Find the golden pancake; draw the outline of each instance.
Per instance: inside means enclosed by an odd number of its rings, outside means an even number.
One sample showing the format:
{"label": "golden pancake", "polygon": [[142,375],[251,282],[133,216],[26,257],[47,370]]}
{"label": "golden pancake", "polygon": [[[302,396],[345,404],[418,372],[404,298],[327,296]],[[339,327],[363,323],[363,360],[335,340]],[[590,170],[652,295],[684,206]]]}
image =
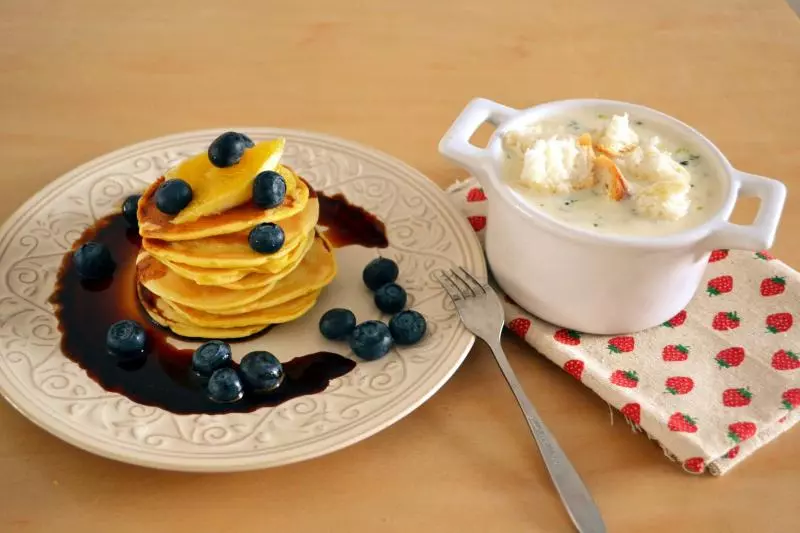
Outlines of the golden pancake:
{"label": "golden pancake", "polygon": [[175,273],[200,285],[222,286],[226,288],[241,290],[265,285],[271,282],[280,279],[292,271],[309,250],[314,241],[314,230],[306,237],[306,241],[302,247],[295,248],[290,254],[287,267],[275,273],[265,269],[254,268],[250,269],[218,269],[201,267],[165,260],[159,260]]}
{"label": "golden pancake", "polygon": [[[173,224],[174,216],[166,214],[157,209],[154,196],[156,191],[165,178],[159,178],[146,190],[139,202],[137,216],[139,223],[139,233],[144,238],[172,241],[190,240],[247,230],[263,222],[277,222],[293,216],[304,209],[312,193],[308,185],[288,168],[283,166],[278,166],[277,170],[287,181],[287,195],[282,205],[271,209],[261,209],[249,200],[224,212],[212,215],[204,216],[194,221],[181,224]],[[289,190],[289,182],[297,184]]]}
{"label": "golden pancake", "polygon": [[271,308],[259,309],[233,315],[219,315],[194,309],[165,300],[161,300],[173,310],[181,323],[193,325],[205,328],[233,328],[258,326],[262,328],[268,325],[288,322],[296,319],[308,312],[315,304],[320,292],[317,290]]}
{"label": "golden pancake", "polygon": [[227,307],[244,304],[257,300],[272,290],[276,283],[269,283],[264,286],[242,291],[224,288],[217,286],[202,286],[180,276],[169,269],[155,258],[146,252],[141,252],[137,258],[136,280],[154,294],[162,298],[202,309],[218,307]]}
{"label": "golden pancake", "polygon": [[303,243],[308,232],[313,229],[318,219],[319,205],[317,198],[311,198],[303,211],[291,217],[278,222],[285,234],[285,242],[282,248],[273,254],[261,254],[251,249],[248,240],[249,230],[240,232],[186,241],[167,241],[144,238],[142,242],[143,248],[158,259],[164,261],[178,262],[190,265],[213,268],[232,268],[236,269],[260,267],[270,272],[278,272],[288,264],[288,256],[292,250]]}
{"label": "golden pancake", "polygon": [[216,307],[209,309],[208,304],[204,302],[203,309],[221,315],[232,315],[276,306],[322,288],[331,282],[336,273],[336,264],[335,257],[329,244],[322,237],[317,236],[311,249],[297,268],[273,287],[270,291],[256,300],[243,304],[238,304],[227,307]]}
{"label": "golden pancake", "polygon": [[268,325],[260,325],[237,327],[222,327],[212,328],[199,326],[181,320],[179,315],[159,297],[151,293],[137,284],[137,291],[142,305],[153,322],[170,329],[178,335],[189,338],[206,339],[231,339],[248,337],[263,330]]}

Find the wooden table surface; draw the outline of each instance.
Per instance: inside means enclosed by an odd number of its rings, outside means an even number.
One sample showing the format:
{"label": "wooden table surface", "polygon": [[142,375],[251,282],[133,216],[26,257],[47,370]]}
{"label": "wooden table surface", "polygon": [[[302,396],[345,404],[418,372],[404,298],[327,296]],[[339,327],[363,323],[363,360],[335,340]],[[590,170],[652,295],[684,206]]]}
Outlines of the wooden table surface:
{"label": "wooden table surface", "polygon": [[[481,95],[518,107],[568,97],[603,97],[639,102],[677,116],[703,131],[743,170],[783,179],[791,189],[775,252],[790,264],[800,268],[796,231],[800,226],[800,22],[783,0],[627,1],[471,0],[451,3],[431,0],[306,2],[210,1],[1,0],[0,17],[0,217],[5,218],[38,189],[71,168],[117,147],[170,132],[228,125],[266,125],[316,130],[366,143],[401,158],[444,187],[465,174],[437,155],[436,142],[469,98]],[[404,420],[368,440],[327,457],[277,469],[227,475],[193,475],[149,470],[96,457],[49,436],[0,401],[0,532],[131,531],[349,531],[572,532],[523,421],[489,353],[479,346],[441,392]],[[610,532],[787,532],[798,529],[797,498],[800,485],[800,429],[791,430],[723,478],[689,476],[667,460],[655,444],[629,430],[597,397],[522,343],[508,337],[504,343],[526,389],[595,496]],[[739,217],[753,213],[748,203]]]}

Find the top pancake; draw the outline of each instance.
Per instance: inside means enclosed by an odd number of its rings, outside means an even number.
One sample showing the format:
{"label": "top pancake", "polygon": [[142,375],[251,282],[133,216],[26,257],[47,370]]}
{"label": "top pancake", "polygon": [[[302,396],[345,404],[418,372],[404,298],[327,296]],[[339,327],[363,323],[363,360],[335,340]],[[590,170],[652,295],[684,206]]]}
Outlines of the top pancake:
{"label": "top pancake", "polygon": [[285,243],[276,253],[264,254],[254,251],[250,246],[248,240],[248,231],[242,231],[192,240],[172,241],[144,238],[141,244],[145,250],[160,260],[167,263],[174,262],[201,267],[234,269],[263,267],[270,272],[279,272],[290,262],[292,251],[304,243],[317,222],[319,213],[318,198],[312,198],[307,203],[305,209],[293,216],[276,222],[284,231]]}
{"label": "top pancake", "polygon": [[290,168],[278,164],[276,171],[283,176],[287,184],[287,196],[280,206],[270,209],[262,209],[254,204],[251,197],[244,202],[223,212],[201,217],[196,220],[178,224],[174,222],[176,216],[163,213],[157,208],[154,196],[157,189],[167,178],[161,177],[148,187],[139,202],[138,208],[139,232],[142,237],[167,241],[176,241],[191,240],[244,231],[264,222],[277,222],[293,216],[304,210],[311,194],[309,187],[303,180],[298,178]]}

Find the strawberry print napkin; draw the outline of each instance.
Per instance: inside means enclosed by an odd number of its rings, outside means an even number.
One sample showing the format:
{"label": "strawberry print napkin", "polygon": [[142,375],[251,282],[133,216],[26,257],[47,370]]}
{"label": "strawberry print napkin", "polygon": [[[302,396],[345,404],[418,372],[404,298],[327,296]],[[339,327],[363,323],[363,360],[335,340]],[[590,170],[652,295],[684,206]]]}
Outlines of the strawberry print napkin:
{"label": "strawberry print napkin", "polygon": [[[559,328],[536,318],[505,297],[506,327],[620,411],[634,429],[644,432],[660,444],[668,456],[681,465],[686,472],[722,475],[800,420],[800,323],[800,274],[767,253],[719,250],[712,253],[703,283],[688,307],[660,326],[631,335],[599,336]],[[486,196],[473,178],[454,185],[447,191],[482,240],[486,219]]]}

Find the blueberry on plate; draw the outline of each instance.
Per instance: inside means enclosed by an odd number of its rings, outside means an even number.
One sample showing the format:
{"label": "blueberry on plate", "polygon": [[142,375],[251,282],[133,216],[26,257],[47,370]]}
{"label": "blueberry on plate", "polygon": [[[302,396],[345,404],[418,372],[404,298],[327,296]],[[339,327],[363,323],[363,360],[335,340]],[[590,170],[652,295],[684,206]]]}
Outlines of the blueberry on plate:
{"label": "blueberry on plate", "polygon": [[247,354],[242,360],[240,364],[240,370],[247,384],[256,392],[268,392],[277,389],[281,384],[284,378],[284,374],[283,367],[279,360],[271,353],[264,351],[255,351]]}
{"label": "blueberry on plate", "polygon": [[276,207],[282,204],[285,198],[287,189],[285,179],[278,173],[274,171],[265,171],[258,174],[253,183],[253,201],[259,208],[268,209]]}
{"label": "blueberry on plate", "polygon": [[162,183],[155,192],[156,207],[165,214],[174,215],[178,213],[182,210],[191,202],[193,195],[191,187],[186,181],[179,179],[170,179]]}
{"label": "blueberry on plate", "polygon": [[122,206],[122,211],[123,217],[131,228],[138,228],[138,221],[137,216],[138,202],[142,195],[131,195],[126,198]]}
{"label": "blueberry on plate", "polygon": [[382,312],[390,314],[396,313],[400,311],[405,307],[407,300],[407,296],[406,292],[402,287],[395,283],[387,283],[379,288],[374,295],[374,300],[376,305]]}
{"label": "blueberry on plate", "polygon": [[249,233],[248,240],[250,247],[255,251],[262,254],[271,254],[277,252],[284,244],[285,237],[283,229],[279,225],[272,223],[261,223],[253,228]]}
{"label": "blueberry on plate", "polygon": [[215,370],[209,379],[207,386],[207,391],[211,400],[221,403],[229,403],[237,401],[243,397],[243,387],[240,379],[236,371],[232,368],[222,368]]}
{"label": "blueberry on plate", "polygon": [[122,320],[111,325],[107,331],[106,342],[107,348],[110,353],[121,358],[131,358],[143,355],[147,338],[143,327],[138,323],[132,320]]}
{"label": "blueberry on plate", "polygon": [[89,241],[79,247],[73,254],[73,261],[78,274],[83,280],[98,280],[111,277],[115,269],[116,265],[109,250],[104,244],[92,241]]}
{"label": "blueberry on plate", "polygon": [[215,371],[224,367],[230,366],[232,361],[232,354],[230,346],[225,342],[218,340],[213,340],[200,345],[195,351],[192,356],[192,367],[194,371],[203,376],[210,376]]}
{"label": "blueberry on plate", "polygon": [[370,290],[375,291],[385,284],[393,282],[397,279],[399,271],[397,264],[393,260],[383,257],[379,257],[369,262],[364,269],[362,274],[362,278],[365,284]]}
{"label": "blueberry on plate", "polygon": [[359,324],[354,330],[349,340],[349,344],[354,353],[359,357],[366,360],[376,360],[386,355],[393,346],[393,340],[389,329],[387,325],[380,321],[371,320]]}
{"label": "blueberry on plate", "polygon": [[356,326],[356,318],[353,312],[347,309],[341,308],[334,308],[325,312],[321,318],[319,324],[319,328],[322,335],[329,340],[345,340],[352,332]]}
{"label": "blueberry on plate", "polygon": [[236,132],[229,131],[222,134],[213,141],[209,147],[208,152],[208,156],[211,163],[218,168],[225,168],[230,167],[238,163],[241,159],[246,149],[255,145],[250,138],[243,134]]}
{"label": "blueberry on plate", "polygon": [[419,313],[413,310],[406,310],[400,312],[393,316],[389,322],[389,329],[395,343],[401,345],[411,345],[417,343],[425,334],[427,326],[425,318]]}

